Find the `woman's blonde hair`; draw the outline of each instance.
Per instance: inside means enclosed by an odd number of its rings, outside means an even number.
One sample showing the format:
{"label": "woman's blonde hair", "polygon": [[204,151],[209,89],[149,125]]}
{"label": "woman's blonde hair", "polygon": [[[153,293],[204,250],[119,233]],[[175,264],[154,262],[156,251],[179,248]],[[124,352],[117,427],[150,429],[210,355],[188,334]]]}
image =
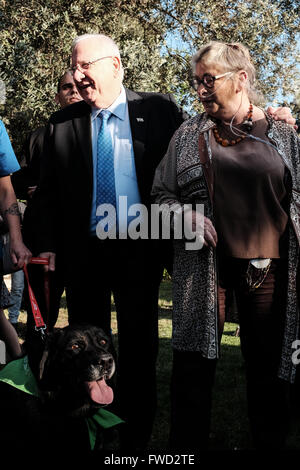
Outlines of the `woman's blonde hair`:
{"label": "woman's blonde hair", "polygon": [[233,71],[237,72],[244,69],[247,73],[248,79],[246,84],[248,95],[252,102],[261,102],[262,98],[260,94],[255,88],[255,80],[256,74],[254,65],[250,56],[249,50],[242,43],[226,43],[214,41],[202,46],[192,58],[192,65],[193,73],[195,73],[196,65],[200,62],[206,66],[213,65],[225,71]]}

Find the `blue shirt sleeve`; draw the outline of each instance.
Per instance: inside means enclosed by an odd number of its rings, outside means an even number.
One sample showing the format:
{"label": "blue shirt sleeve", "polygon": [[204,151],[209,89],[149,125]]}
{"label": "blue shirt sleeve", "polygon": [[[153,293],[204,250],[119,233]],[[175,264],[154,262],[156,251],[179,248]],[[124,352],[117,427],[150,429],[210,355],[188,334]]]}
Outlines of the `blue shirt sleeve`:
{"label": "blue shirt sleeve", "polygon": [[6,176],[19,170],[20,168],[16,157],[14,152],[8,135],[4,125],[0,119],[0,177]]}

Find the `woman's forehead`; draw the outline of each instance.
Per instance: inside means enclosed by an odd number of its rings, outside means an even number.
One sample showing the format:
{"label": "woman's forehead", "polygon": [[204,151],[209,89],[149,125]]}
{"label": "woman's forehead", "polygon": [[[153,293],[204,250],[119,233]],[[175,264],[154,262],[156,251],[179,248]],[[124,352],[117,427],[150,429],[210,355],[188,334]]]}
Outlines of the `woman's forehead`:
{"label": "woman's forehead", "polygon": [[208,73],[212,75],[216,75],[224,72],[223,68],[212,62],[208,63],[203,61],[199,61],[196,65],[196,69],[195,67],[196,73],[198,75],[202,75],[206,73]]}

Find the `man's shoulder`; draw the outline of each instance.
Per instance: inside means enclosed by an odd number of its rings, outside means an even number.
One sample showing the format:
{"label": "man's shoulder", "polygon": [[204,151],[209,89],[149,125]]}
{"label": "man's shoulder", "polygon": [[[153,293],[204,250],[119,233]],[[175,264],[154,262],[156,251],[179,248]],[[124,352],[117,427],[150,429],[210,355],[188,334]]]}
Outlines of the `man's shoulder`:
{"label": "man's shoulder", "polygon": [[43,144],[43,143],[46,132],[46,126],[41,126],[27,134],[27,136],[25,142],[25,152],[26,154],[26,149],[31,149],[28,151],[32,152],[33,147],[39,146],[37,147],[41,149]]}
{"label": "man's shoulder", "polygon": [[76,103],[74,103],[68,106],[53,113],[50,118],[50,122],[53,124],[57,124],[61,123],[77,118],[81,117],[85,115],[90,114],[91,110],[90,106],[84,101],[83,100]]}
{"label": "man's shoulder", "polygon": [[46,126],[42,126],[40,127],[39,127],[34,130],[29,134],[29,138],[35,140],[41,138],[43,138],[45,134],[46,130]]}
{"label": "man's shoulder", "polygon": [[157,101],[155,102],[170,101],[174,101],[174,99],[172,95],[158,92],[154,92],[134,91],[126,88],[126,92],[128,100],[142,100],[146,102],[150,102]]}
{"label": "man's shoulder", "polygon": [[158,120],[160,116],[171,117],[172,115],[175,119],[176,123],[175,127],[177,128],[179,124],[183,121],[189,117],[185,112],[176,102],[172,94],[168,94],[157,92],[138,92],[126,89],[126,93],[130,109],[133,109],[133,106],[137,105],[136,109],[144,110],[147,114],[147,112],[158,114]]}

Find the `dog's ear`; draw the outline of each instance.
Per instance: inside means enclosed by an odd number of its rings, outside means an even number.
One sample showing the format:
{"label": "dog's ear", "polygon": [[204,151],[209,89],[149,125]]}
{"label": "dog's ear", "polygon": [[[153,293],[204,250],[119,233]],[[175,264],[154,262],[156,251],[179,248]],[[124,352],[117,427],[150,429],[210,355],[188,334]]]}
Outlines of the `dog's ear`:
{"label": "dog's ear", "polygon": [[46,387],[52,386],[52,376],[55,371],[55,360],[57,355],[58,349],[58,344],[59,340],[62,335],[62,330],[58,330],[53,333],[48,334],[46,340],[39,364],[38,373],[39,386]]}

